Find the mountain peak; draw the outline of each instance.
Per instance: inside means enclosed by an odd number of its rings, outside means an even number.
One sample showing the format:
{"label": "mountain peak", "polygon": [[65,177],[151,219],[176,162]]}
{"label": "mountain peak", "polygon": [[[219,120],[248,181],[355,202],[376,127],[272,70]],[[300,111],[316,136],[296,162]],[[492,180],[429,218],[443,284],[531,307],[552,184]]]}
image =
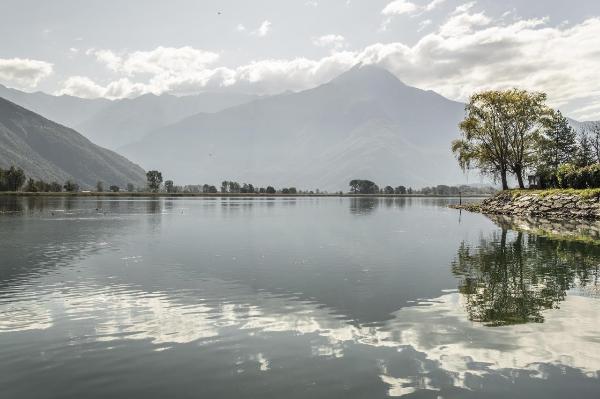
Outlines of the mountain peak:
{"label": "mountain peak", "polygon": [[380,84],[385,85],[390,84],[399,85],[405,85],[396,76],[386,69],[372,64],[367,64],[359,63],[347,71],[332,80],[332,83],[337,83],[346,84],[354,82],[359,82],[371,85],[376,85]]}

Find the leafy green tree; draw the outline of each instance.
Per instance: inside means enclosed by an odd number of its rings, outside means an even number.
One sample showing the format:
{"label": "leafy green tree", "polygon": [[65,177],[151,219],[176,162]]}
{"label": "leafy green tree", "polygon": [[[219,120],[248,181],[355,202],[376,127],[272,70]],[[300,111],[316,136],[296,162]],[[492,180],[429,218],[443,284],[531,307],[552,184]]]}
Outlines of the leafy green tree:
{"label": "leafy green tree", "polygon": [[51,182],[49,185],[49,191],[52,192],[62,192],[63,188],[58,182]]}
{"label": "leafy green tree", "polygon": [[75,192],[79,191],[79,185],[71,180],[67,180],[64,185],[63,187],[65,191],[70,192]]}
{"label": "leafy green tree", "polygon": [[116,185],[112,185],[109,187],[110,191],[115,193],[120,191],[120,187]]}
{"label": "leafy green tree", "polygon": [[133,184],[132,183],[128,183],[127,186],[127,192],[133,192],[135,189]]}
{"label": "leafy green tree", "polygon": [[[30,177],[27,181],[27,182],[24,189],[25,192],[38,192],[38,186],[37,186],[35,181],[31,178]],[[39,191],[43,191],[44,190],[39,190]]]}
{"label": "leafy green tree", "polygon": [[384,193],[388,195],[394,194],[394,188],[388,185],[384,189]]}
{"label": "leafy green tree", "polygon": [[223,181],[221,185],[221,193],[227,193],[229,188],[229,182],[227,181]]}
{"label": "leafy green tree", "polygon": [[158,192],[160,188],[163,181],[162,173],[156,170],[151,170],[146,173],[148,189],[152,192]]}
{"label": "leafy green tree", "polygon": [[451,148],[463,170],[474,168],[479,169],[481,173],[490,175],[501,180],[503,189],[508,189],[508,173],[513,172],[517,178],[519,187],[524,188],[523,175],[527,169],[533,165],[535,158],[535,145],[543,118],[548,113],[548,109],[545,105],[546,95],[542,93],[532,93],[522,90],[512,89],[504,91],[486,91],[474,94],[466,107],[466,116],[459,126],[463,138],[453,141]]}
{"label": "leafy green tree", "polygon": [[357,194],[359,193],[360,189],[360,180],[354,179],[349,182],[349,185],[352,193]]}
{"label": "leafy green tree", "polygon": [[26,177],[24,172],[21,168],[17,168],[12,165],[5,173],[5,178],[8,191],[18,191],[22,187],[26,180]]}
{"label": "leafy green tree", "polygon": [[168,192],[166,193],[171,193],[175,192],[174,183],[172,180],[166,180],[164,184],[165,190]]}
{"label": "leafy green tree", "polygon": [[[379,192],[379,187],[373,182],[369,180],[362,180],[354,179],[356,180],[351,180],[349,184],[351,189],[351,192],[357,194],[375,194]],[[317,192],[318,194],[318,189]]]}
{"label": "leafy green tree", "polygon": [[275,188],[271,186],[268,186],[266,189],[266,193],[269,194],[275,194],[276,192]]}
{"label": "leafy green tree", "polygon": [[405,186],[399,186],[395,188],[394,191],[395,194],[405,195],[407,192],[407,190]]}

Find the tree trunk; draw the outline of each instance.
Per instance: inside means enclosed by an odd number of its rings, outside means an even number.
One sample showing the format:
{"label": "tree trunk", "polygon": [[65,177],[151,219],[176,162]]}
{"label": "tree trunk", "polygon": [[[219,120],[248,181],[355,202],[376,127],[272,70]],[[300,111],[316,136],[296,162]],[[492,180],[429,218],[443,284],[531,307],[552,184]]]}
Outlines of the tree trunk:
{"label": "tree trunk", "polygon": [[521,167],[520,166],[515,168],[515,173],[517,177],[518,183],[520,189],[524,189],[525,188],[523,180],[523,172]]}
{"label": "tree trunk", "polygon": [[504,190],[508,190],[507,176],[507,172],[504,168],[503,170],[502,168],[501,173],[502,189]]}

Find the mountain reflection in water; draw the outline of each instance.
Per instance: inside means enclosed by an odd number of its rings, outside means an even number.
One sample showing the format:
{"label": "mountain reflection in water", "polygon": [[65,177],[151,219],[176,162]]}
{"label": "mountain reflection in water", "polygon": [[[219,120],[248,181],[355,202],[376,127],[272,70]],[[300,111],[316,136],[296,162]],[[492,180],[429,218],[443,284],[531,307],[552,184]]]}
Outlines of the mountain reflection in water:
{"label": "mountain reflection in water", "polygon": [[7,397],[198,397],[369,397],[496,397],[551,398],[572,395],[594,398],[600,388],[600,359],[598,279],[599,247],[591,240],[564,238],[554,226],[552,235],[532,234],[534,226],[522,220],[495,219],[495,225],[480,215],[463,214],[459,225],[457,213],[446,208],[447,200],[330,199],[286,201],[241,199],[130,201],[72,201],[69,208],[53,199],[44,205],[21,203],[20,214],[6,214],[0,218],[0,247],[8,263],[3,263],[0,290],[0,381]]}

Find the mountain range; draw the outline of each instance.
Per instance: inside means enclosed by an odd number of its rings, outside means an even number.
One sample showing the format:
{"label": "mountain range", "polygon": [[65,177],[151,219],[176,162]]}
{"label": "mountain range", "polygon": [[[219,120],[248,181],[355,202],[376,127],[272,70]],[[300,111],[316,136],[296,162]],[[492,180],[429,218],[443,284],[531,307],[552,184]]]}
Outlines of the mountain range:
{"label": "mountain range", "polygon": [[95,144],[74,130],[49,120],[35,113],[0,97],[0,168],[7,168],[14,165],[23,169],[28,177],[62,183],[69,179],[75,181],[84,188],[92,188],[98,180],[107,185],[116,185],[124,188],[129,183],[139,186],[145,185],[145,171],[122,156]]}
{"label": "mountain range", "polygon": [[354,178],[370,179],[382,184],[414,186],[461,183],[466,180],[449,150],[450,141],[458,136],[457,125],[464,116],[464,104],[449,100],[431,91],[425,91],[405,85],[388,71],[372,66],[357,66],[328,83],[309,90],[266,97],[210,114],[202,113],[186,118],[179,122],[156,130],[137,142],[123,147],[122,153],[147,168],[158,169],[166,176],[180,182],[218,182],[225,179],[262,185],[291,186],[332,190],[345,190],[348,181]]}
{"label": "mountain range", "polygon": [[0,96],[60,124],[73,128],[97,144],[116,151],[122,146],[141,139],[148,132],[176,122],[186,117],[202,112],[215,112],[259,98],[259,96],[239,93],[214,93],[210,92],[187,96],[160,95],[147,94],[131,99],[109,100],[101,98],[97,99],[86,99],[67,95],[55,96],[41,92],[27,93],[0,85]]}
{"label": "mountain range", "polygon": [[[85,99],[68,96],[54,96],[43,93],[26,93],[0,86],[0,95],[51,120],[73,128],[95,143],[117,151],[147,170],[158,168],[166,179],[172,179],[178,184],[215,184],[227,180],[280,187],[289,186],[305,189],[345,190],[350,179],[370,179],[381,185],[402,185],[416,187],[439,184],[461,184],[469,182],[450,152],[450,142],[459,136],[457,125],[464,116],[464,104],[449,100],[432,91],[425,91],[406,85],[386,70],[378,67],[359,65],[327,83],[311,89],[265,97],[235,93],[204,93],[192,96],[148,95],[123,100]],[[588,124],[571,121],[577,130]],[[68,170],[54,176],[73,176],[72,171]],[[54,124],[52,129],[64,131],[65,127]],[[136,168],[135,176],[141,179],[140,170]],[[72,156],[66,152],[61,155],[66,158]],[[43,175],[38,167],[36,174]],[[29,158],[21,152],[22,159]]]}

